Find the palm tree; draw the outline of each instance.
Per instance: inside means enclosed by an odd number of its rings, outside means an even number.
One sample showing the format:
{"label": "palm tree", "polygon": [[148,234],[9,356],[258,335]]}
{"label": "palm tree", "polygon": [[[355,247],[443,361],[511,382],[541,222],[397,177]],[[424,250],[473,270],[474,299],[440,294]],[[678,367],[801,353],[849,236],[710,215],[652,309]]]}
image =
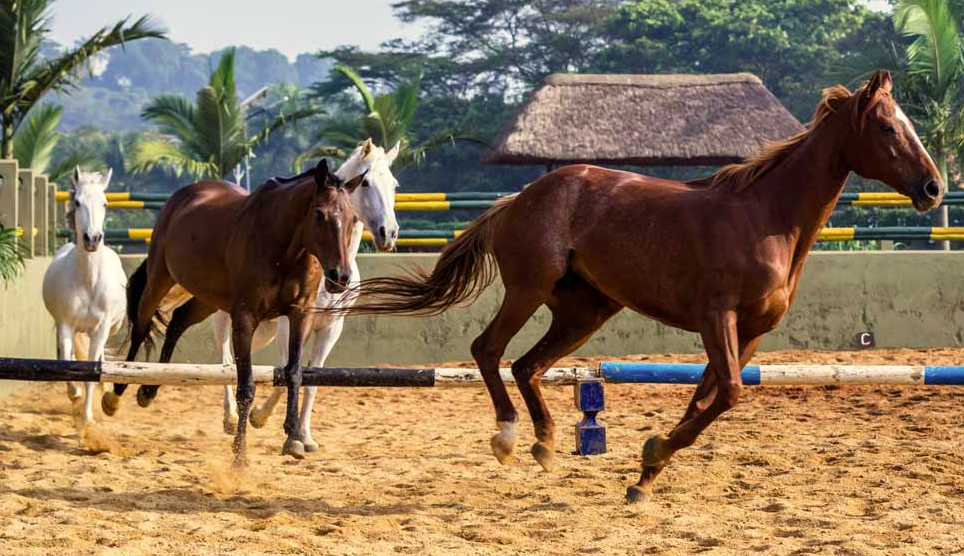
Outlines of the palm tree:
{"label": "palm tree", "polygon": [[369,138],[378,146],[388,150],[399,144],[401,149],[392,166],[393,171],[397,173],[413,162],[420,163],[430,151],[445,144],[460,140],[473,142],[485,145],[480,139],[451,130],[444,130],[417,144],[413,144],[411,130],[418,102],[421,76],[401,83],[391,92],[377,96],[373,95],[358,73],[346,66],[340,65],[333,69],[347,78],[361,97],[364,111],[361,115],[345,114],[331,119],[318,135],[327,145],[313,148],[296,159],[296,167],[308,159],[327,155],[343,158],[360,143]]}
{"label": "palm tree", "polygon": [[62,137],[56,130],[63,111],[62,107],[48,104],[44,104],[35,109],[17,131],[13,139],[13,155],[22,167],[31,169],[38,174],[46,174],[51,181],[56,181],[66,176],[75,166],[88,166],[98,163],[97,156],[87,150],[72,151],[55,165],[51,165],[53,152]]}
{"label": "palm tree", "polygon": [[187,174],[195,179],[211,178],[224,179],[263,141],[280,128],[295,121],[322,113],[321,109],[311,105],[303,105],[289,112],[283,111],[268,120],[254,136],[248,136],[245,129],[246,111],[238,99],[234,78],[234,49],[229,49],[221,58],[207,85],[198,91],[195,105],[183,96],[166,94],[157,96],[149,102],[142,112],[142,117],[157,124],[162,135],[169,136],[174,140],[156,139],[136,144],[131,153],[131,169],[136,173],[146,172],[159,165],[169,168],[178,176]]}
{"label": "palm tree", "polygon": [[[915,40],[906,47],[904,71],[912,97],[909,110],[920,124],[923,140],[933,154],[944,183],[948,185],[948,162],[951,157],[961,160],[964,149],[964,45],[959,24],[964,16],[964,3],[959,0],[900,0],[895,8],[893,19],[896,31]],[[944,204],[940,210],[940,226],[948,226],[948,209]],[[949,242],[941,242],[943,250],[949,249]]]}
{"label": "palm tree", "polygon": [[46,36],[50,33],[50,9],[55,0],[0,0],[0,123],[2,130],[0,141],[0,158],[10,158],[13,154],[13,137],[18,128],[26,119],[29,112],[48,91],[68,92],[79,85],[84,76],[83,67],[92,57],[106,49],[129,41],[147,38],[164,38],[165,30],[158,26],[148,17],[141,17],[128,26],[128,17],[109,27],[104,27],[78,45],[51,59],[41,57],[41,49]]}

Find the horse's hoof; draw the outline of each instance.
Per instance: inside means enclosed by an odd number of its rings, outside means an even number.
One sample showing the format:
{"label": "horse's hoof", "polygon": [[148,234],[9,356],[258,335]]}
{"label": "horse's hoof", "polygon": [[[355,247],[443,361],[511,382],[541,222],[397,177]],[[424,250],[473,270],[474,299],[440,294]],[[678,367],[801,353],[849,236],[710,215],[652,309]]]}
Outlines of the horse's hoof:
{"label": "horse's hoof", "polygon": [[651,493],[644,491],[644,489],[637,485],[632,485],[627,488],[626,497],[627,502],[631,504],[643,504],[647,502],[651,499]]}
{"label": "horse's hoof", "polygon": [[299,440],[295,440],[288,438],[285,442],[282,449],[282,454],[289,455],[297,459],[305,459],[305,445]]}
{"label": "horse's hoof", "polygon": [[112,392],[108,391],[103,394],[101,401],[101,405],[103,412],[106,416],[113,416],[117,411],[120,405],[121,398]]}
{"label": "horse's hoof", "polygon": [[668,444],[668,437],[661,434],[650,437],[645,443],[642,452],[642,465],[645,467],[654,467],[665,463],[672,454]]}
{"label": "horse's hoof", "polygon": [[505,465],[511,461],[517,439],[514,422],[498,422],[502,430],[491,438],[490,443],[492,451],[499,463]]}
{"label": "horse's hoof", "polygon": [[256,410],[252,410],[249,415],[249,421],[252,427],[259,429],[265,426],[271,415],[269,412],[267,412]]}
{"label": "horse's hoof", "polygon": [[148,390],[144,386],[138,387],[136,398],[138,405],[143,408],[146,408],[150,406],[156,396],[156,390],[152,393],[148,393]]}
{"label": "horse's hoof", "polygon": [[303,441],[304,451],[308,453],[313,453],[317,452],[321,449],[318,444],[312,440],[309,440],[304,442]]}
{"label": "horse's hoof", "polygon": [[223,422],[223,427],[224,433],[228,435],[232,435],[236,434],[237,426],[237,418],[233,419],[225,419]]}
{"label": "horse's hoof", "polygon": [[554,451],[552,443],[550,442],[539,441],[532,445],[530,452],[535,459],[542,467],[547,472],[552,470],[554,458]]}
{"label": "horse's hoof", "polygon": [[78,388],[74,388],[72,384],[68,384],[67,391],[67,396],[70,401],[73,402],[82,398],[83,396],[83,391]]}

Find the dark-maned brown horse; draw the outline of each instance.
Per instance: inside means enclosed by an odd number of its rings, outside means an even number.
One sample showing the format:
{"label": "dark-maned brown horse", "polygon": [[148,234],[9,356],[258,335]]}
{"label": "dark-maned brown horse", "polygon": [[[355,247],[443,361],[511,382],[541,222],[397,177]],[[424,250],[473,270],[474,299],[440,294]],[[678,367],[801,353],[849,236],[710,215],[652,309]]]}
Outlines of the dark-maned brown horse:
{"label": "dark-maned brown horse", "polygon": [[676,451],[691,445],[710,423],[737,403],[742,391],[740,371],[757,349],[761,336],[775,327],[786,314],[794,298],[806,256],[829,217],[850,172],[881,181],[911,198],[916,209],[924,211],[939,205],[944,189],[937,168],[922,146],[910,122],[892,98],[890,74],[877,72],[866,86],[854,93],[839,85],[826,90],[807,131],[770,146],[745,163],[728,166],[709,178],[686,184],[585,165],[568,166],[540,178],[516,196],[499,202],[445,249],[432,272],[367,280],[359,288],[368,301],[346,311],[350,314],[437,314],[454,305],[473,300],[496,275],[493,257],[506,290],[500,312],[470,347],[493,400],[499,432],[490,443],[500,463],[514,451],[516,412],[499,375],[499,361],[509,341],[542,304],[551,310],[552,322],[544,337],[511,367],[531,416],[538,441],[530,451],[543,468],[550,469],[554,450],[554,425],[539,388],[540,377],[554,362],[586,342],[601,325],[625,306],[671,326],[700,333],[710,362],[680,423],[667,435],[652,436],[643,446],[641,479],[626,492],[630,502],[651,497],[653,481]]}
{"label": "dark-maned brown horse", "polygon": [[[255,393],[251,365],[251,338],[259,322],[285,315],[290,321],[289,357],[285,370],[288,392],[287,416],[283,426],[287,435],[283,452],[298,458],[304,457],[304,448],[299,435],[298,391],[301,384],[301,346],[311,323],[312,308],[321,276],[328,280],[328,291],[343,291],[350,277],[349,245],[356,217],[349,195],[365,179],[363,174],[344,184],[330,171],[324,159],[312,170],[290,179],[271,179],[250,195],[234,184],[217,181],[199,182],[176,191],[162,209],[155,226],[148,256],[131,277],[128,290],[128,314],[131,324],[131,341],[127,361],[134,360],[142,343],[151,348],[151,332],[156,329],[159,305],[176,283],[193,297],[174,311],[167,326],[160,362],[169,362],[177,342],[185,330],[220,309],[230,313],[233,325],[232,338],[238,376],[237,403],[241,413],[234,445],[237,464],[244,463],[246,422]],[[101,399],[106,414],[115,414],[126,385],[118,384]],[[140,405],[147,406],[156,394],[158,386],[140,386],[137,398]]]}

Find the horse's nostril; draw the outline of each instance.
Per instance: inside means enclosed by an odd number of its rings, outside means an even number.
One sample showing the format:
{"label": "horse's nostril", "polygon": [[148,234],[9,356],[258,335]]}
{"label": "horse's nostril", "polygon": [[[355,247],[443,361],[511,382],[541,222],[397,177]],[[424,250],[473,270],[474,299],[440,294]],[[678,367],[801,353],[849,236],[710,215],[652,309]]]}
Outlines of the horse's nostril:
{"label": "horse's nostril", "polygon": [[88,233],[85,232],[83,235],[83,238],[85,242],[89,243],[91,242],[91,238]]}
{"label": "horse's nostril", "polygon": [[329,270],[326,274],[327,278],[333,282],[337,282],[339,277],[337,270]]}
{"label": "horse's nostril", "polygon": [[398,230],[396,229],[397,230],[393,230],[391,235],[393,240],[397,239],[398,235]]}
{"label": "horse's nostril", "polygon": [[380,226],[378,232],[379,230],[379,235],[382,239],[386,239],[387,235],[387,234],[385,226]]}
{"label": "horse's nostril", "polygon": [[932,179],[924,186],[924,193],[929,197],[933,199],[939,197],[940,193],[940,187],[936,181]]}

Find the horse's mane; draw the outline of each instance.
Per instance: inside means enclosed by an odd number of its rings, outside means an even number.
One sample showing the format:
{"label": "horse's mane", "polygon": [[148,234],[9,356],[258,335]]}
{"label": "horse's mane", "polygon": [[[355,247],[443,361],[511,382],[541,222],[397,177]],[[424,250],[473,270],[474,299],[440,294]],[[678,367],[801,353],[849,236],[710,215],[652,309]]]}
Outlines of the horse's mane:
{"label": "horse's mane", "polygon": [[845,109],[850,112],[851,123],[855,129],[863,129],[869,111],[885,96],[890,95],[883,87],[879,87],[861,112],[860,100],[866,87],[852,92],[840,84],[825,89],[812,119],[807,125],[807,130],[783,140],[769,142],[761,148],[760,152],[741,163],[727,165],[708,178],[694,180],[693,185],[716,187],[729,187],[732,192],[738,192],[751,185],[781,162],[813,133],[822,122],[839,110]]}

